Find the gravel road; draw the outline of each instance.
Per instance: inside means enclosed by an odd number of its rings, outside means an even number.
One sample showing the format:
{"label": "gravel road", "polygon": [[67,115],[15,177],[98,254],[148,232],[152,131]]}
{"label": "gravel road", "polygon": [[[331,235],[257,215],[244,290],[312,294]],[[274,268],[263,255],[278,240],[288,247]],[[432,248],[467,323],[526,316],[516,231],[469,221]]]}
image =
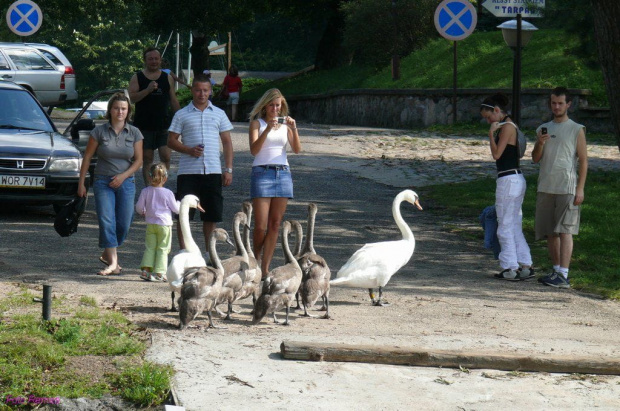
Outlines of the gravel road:
{"label": "gravel road", "polygon": [[[102,306],[120,306],[135,323],[152,329],[153,343],[146,356],[153,361],[172,364],[177,372],[174,383],[177,398],[187,410],[218,409],[359,409],[382,410],[405,409],[453,410],[538,409],[620,409],[620,377],[479,370],[412,367],[353,363],[310,362],[281,360],[278,346],[285,340],[394,346],[433,350],[469,350],[537,356],[553,355],[619,358],[620,304],[570,290],[555,290],[532,281],[513,283],[492,279],[499,266],[481,244],[458,236],[446,227],[447,220],[427,211],[433,205],[420,196],[423,212],[404,202],[401,212],[416,236],[416,250],[411,260],[390,282],[384,291],[390,307],[371,307],[366,289],[333,288],[331,294],[332,320],[291,316],[291,326],[274,325],[267,317],[258,326],[250,326],[250,302],[242,302],[232,324],[216,319],[216,324],[228,328],[206,329],[206,315],[198,318],[193,329],[177,331],[178,317],[167,311],[170,302],[167,284],[142,282],[138,277],[145,227],[144,221],[137,218],[127,243],[119,250],[123,275],[105,278],[94,275],[100,268],[93,194],[76,235],[62,239],[54,232],[52,208],[1,209],[0,282],[51,283],[55,293],[94,296]],[[494,172],[484,139],[414,135],[392,130],[300,125],[304,153],[289,156],[295,183],[295,200],[290,202],[286,217],[305,222],[307,202],[318,203],[315,248],[326,259],[334,275],[351,254],[365,243],[395,239],[400,235],[391,216],[392,199],[403,187],[418,188],[432,182],[451,181]],[[220,225],[230,231],[233,215],[248,196],[251,159],[247,143],[247,124],[237,123],[233,134],[235,153],[234,184],[225,190],[225,221]],[[618,150],[612,147],[595,147],[591,155],[591,167],[619,167]],[[197,244],[204,245],[197,220],[192,227]],[[282,253],[278,250],[272,267],[283,263]],[[169,187],[174,189],[174,166]],[[471,226],[476,222],[455,222]]]}

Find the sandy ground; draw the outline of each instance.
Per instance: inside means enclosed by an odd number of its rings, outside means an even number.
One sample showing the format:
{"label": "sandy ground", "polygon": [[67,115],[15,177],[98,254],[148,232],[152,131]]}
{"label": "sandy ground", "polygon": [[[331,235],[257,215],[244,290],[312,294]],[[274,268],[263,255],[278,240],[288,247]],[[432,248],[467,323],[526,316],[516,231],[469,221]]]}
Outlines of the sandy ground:
{"label": "sandy ground", "polygon": [[[125,270],[121,276],[104,278],[93,275],[98,269],[97,228],[92,197],[77,234],[62,240],[53,232],[51,209],[1,211],[0,264],[2,282],[52,283],[55,293],[95,296],[101,305],[121,307],[134,322],[152,330],[153,343],[146,356],[153,361],[172,364],[177,372],[173,387],[180,403],[188,410],[217,409],[427,409],[431,410],[558,409],[620,409],[620,376],[604,376],[411,367],[367,364],[291,361],[280,359],[279,346],[285,340],[409,347],[432,350],[470,350],[538,356],[553,355],[615,358],[619,357],[620,304],[590,295],[545,287],[533,281],[514,283],[492,279],[499,266],[482,244],[456,236],[446,225],[446,220],[427,211],[432,205],[419,198],[426,211],[419,211],[403,203],[402,215],[412,228],[418,242],[412,259],[387,285],[384,296],[393,304],[388,307],[371,307],[365,289],[332,288],[331,294],[331,319],[304,318],[292,313],[290,326],[275,325],[266,317],[258,326],[250,326],[250,302],[242,301],[233,323],[216,319],[216,325],[228,328],[206,329],[206,315],[193,322],[196,328],[178,332],[178,316],[167,311],[170,301],[167,284],[145,283],[138,278],[145,224],[137,218],[128,242],[119,250]],[[286,216],[305,222],[307,202],[318,203],[315,249],[326,258],[334,276],[340,266],[364,243],[396,239],[400,236],[391,216],[391,201],[402,188],[420,188],[427,184],[468,179],[494,173],[485,137],[469,137],[420,135],[394,130],[301,125],[304,152],[289,158],[295,178],[295,199],[291,201]],[[233,134],[236,153],[234,183],[225,191],[226,205],[225,222],[220,225],[230,231],[232,217],[248,194],[251,159],[247,149],[247,125],[238,123]],[[590,146],[590,168],[619,168],[620,164],[616,147]],[[204,244],[197,221],[193,223],[193,236],[200,245]],[[449,222],[471,228],[478,222]],[[536,173],[534,164],[525,164],[526,173]],[[273,266],[283,263],[278,249]],[[174,189],[174,167],[169,187]],[[221,255],[231,251],[222,247]]]}

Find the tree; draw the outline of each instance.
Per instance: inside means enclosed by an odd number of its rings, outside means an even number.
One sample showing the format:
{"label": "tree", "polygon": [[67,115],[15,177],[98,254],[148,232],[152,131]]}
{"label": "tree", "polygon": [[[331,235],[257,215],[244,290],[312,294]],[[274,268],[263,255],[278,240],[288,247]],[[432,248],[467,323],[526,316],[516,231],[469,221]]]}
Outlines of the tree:
{"label": "tree", "polygon": [[600,62],[606,86],[616,138],[620,150],[620,26],[617,24],[620,19],[620,2],[617,0],[591,0],[591,7],[593,15],[595,31]]}
{"label": "tree", "polygon": [[263,0],[239,0],[232,2],[221,0],[215,0],[207,2],[203,0],[186,0],[180,3],[175,3],[173,7],[169,0],[151,0],[142,10],[144,26],[153,33],[175,31],[192,31],[192,46],[190,50],[192,54],[192,70],[196,73],[200,73],[204,70],[210,68],[208,46],[208,39],[220,32],[229,32],[238,25],[252,19],[256,11],[264,9],[267,2]]}
{"label": "tree", "polygon": [[[132,0],[73,0],[68,7],[66,0],[47,0],[38,2],[44,15],[43,24],[38,32],[24,39],[30,42],[48,43],[61,49],[71,62],[75,70],[79,95],[86,98],[98,91],[109,88],[125,88],[131,76],[142,64],[142,51],[145,46],[145,38],[141,34],[140,3]],[[23,40],[14,34],[3,38],[18,41]]]}
{"label": "tree", "polygon": [[344,44],[346,48],[352,55],[352,60],[359,63],[380,67],[388,64],[393,54],[403,56],[424,45],[436,33],[433,22],[434,14],[437,4],[437,0],[397,0],[393,6],[391,1],[361,0],[353,0],[348,2],[343,2],[341,8],[345,17]]}

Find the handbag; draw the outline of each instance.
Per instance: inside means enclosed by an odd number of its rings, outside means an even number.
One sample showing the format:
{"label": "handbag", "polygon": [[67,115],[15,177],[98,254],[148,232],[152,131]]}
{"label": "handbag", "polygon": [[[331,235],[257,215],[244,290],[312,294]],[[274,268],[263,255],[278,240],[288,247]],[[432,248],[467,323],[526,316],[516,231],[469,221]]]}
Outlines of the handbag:
{"label": "handbag", "polygon": [[82,197],[76,196],[76,197],[63,206],[61,208],[57,214],[54,223],[54,228],[61,237],[68,237],[77,231],[80,216],[83,214],[86,206],[86,197]]}

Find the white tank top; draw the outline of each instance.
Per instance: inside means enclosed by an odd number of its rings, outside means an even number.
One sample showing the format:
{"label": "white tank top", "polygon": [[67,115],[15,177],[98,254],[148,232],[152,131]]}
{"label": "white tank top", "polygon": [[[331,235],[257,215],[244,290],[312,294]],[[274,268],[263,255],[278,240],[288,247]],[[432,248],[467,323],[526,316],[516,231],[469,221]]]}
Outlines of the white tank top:
{"label": "white tank top", "polygon": [[[280,125],[278,129],[273,129],[269,132],[265,141],[261,149],[254,159],[253,166],[270,165],[288,165],[286,150],[286,146],[288,142],[288,127],[285,125]],[[267,123],[262,119],[258,119],[260,126],[258,132],[259,136],[267,127]]]}

